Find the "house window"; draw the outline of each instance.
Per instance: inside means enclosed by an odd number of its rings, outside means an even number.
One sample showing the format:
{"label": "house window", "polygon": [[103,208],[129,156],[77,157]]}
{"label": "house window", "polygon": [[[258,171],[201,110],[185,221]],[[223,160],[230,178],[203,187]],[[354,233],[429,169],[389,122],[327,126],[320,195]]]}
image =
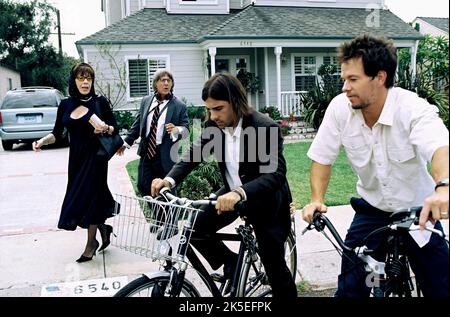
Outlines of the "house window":
{"label": "house window", "polygon": [[13,89],[12,78],[8,78],[8,90],[12,90]]}
{"label": "house window", "polygon": [[129,92],[130,98],[139,98],[153,93],[152,83],[155,72],[160,69],[166,68],[168,62],[164,59],[128,59]]}
{"label": "house window", "polygon": [[337,85],[342,86],[342,82],[340,74],[341,70],[341,67],[337,59],[337,56],[324,56],[323,59],[323,64],[328,65],[335,65],[336,67],[336,72],[335,72],[332,74],[334,82]]}
{"label": "house window", "polygon": [[295,91],[308,91],[314,87],[316,79],[316,56],[294,56],[294,65],[295,87]]}

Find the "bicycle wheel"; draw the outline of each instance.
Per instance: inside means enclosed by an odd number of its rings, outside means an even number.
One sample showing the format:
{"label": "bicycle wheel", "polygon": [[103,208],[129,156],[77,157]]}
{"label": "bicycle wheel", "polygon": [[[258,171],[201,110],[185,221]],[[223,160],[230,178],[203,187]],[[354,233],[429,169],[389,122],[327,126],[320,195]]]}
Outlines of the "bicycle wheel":
{"label": "bicycle wheel", "polygon": [[[169,282],[169,277],[167,276],[157,277],[149,279],[147,276],[142,276],[135,280],[134,280],[126,285],[115,294],[114,297],[165,297],[164,291]],[[197,290],[189,281],[185,279],[179,297],[201,297]]]}
{"label": "bicycle wheel", "polygon": [[[245,262],[242,267],[239,283],[239,288],[237,294],[238,297],[263,297],[270,296],[272,291],[263,265],[259,257],[257,261],[253,261]],[[286,263],[295,281],[297,266],[297,257],[296,242],[293,234],[291,231],[285,244],[285,257]]]}

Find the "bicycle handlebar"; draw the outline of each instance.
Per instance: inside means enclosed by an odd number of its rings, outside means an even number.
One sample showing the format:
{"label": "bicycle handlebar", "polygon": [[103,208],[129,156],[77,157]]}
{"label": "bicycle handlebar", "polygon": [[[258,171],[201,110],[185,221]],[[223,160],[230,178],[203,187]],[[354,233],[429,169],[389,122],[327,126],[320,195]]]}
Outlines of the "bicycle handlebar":
{"label": "bicycle handlebar", "polygon": [[[390,229],[400,231],[402,230],[409,231],[419,230],[421,228],[418,225],[419,217],[422,207],[417,206],[395,212],[390,216],[391,222],[386,226],[380,228],[368,234],[370,235]],[[346,245],[333,225],[327,217],[319,211],[315,211],[311,223],[302,231],[302,235],[309,230],[315,229],[320,232],[324,230],[325,227],[327,227],[341,248],[351,252],[355,250]],[[425,226],[425,230],[438,234],[440,237],[444,238],[446,234],[436,229]],[[373,250],[365,248],[361,252],[366,255],[373,253]]]}
{"label": "bicycle handlebar", "polygon": [[[175,202],[180,205],[189,205],[195,208],[206,206],[215,206],[217,203],[217,197],[215,194],[211,194],[209,199],[197,200],[191,200],[185,197],[180,197],[173,195],[168,187],[163,187],[159,194],[166,197],[170,200]],[[235,204],[234,209],[240,217],[243,216],[243,212],[245,209],[245,201],[240,201]]]}

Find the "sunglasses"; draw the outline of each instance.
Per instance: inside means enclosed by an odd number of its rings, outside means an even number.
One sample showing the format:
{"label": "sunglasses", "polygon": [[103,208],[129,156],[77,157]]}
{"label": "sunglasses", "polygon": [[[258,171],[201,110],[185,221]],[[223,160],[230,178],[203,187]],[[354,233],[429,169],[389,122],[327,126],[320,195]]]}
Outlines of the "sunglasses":
{"label": "sunglasses", "polygon": [[76,79],[80,81],[88,80],[86,81],[91,82],[92,82],[93,78],[89,76],[85,76],[79,75],[75,77],[77,78]]}

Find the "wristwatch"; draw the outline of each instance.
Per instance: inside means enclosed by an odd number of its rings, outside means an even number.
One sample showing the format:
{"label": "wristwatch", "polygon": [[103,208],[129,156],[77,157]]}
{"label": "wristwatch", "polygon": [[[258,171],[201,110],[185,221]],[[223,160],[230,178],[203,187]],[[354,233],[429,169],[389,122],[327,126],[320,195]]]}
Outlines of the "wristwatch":
{"label": "wristwatch", "polygon": [[436,183],[435,190],[439,187],[444,186],[449,186],[449,178],[445,178],[440,180]]}

